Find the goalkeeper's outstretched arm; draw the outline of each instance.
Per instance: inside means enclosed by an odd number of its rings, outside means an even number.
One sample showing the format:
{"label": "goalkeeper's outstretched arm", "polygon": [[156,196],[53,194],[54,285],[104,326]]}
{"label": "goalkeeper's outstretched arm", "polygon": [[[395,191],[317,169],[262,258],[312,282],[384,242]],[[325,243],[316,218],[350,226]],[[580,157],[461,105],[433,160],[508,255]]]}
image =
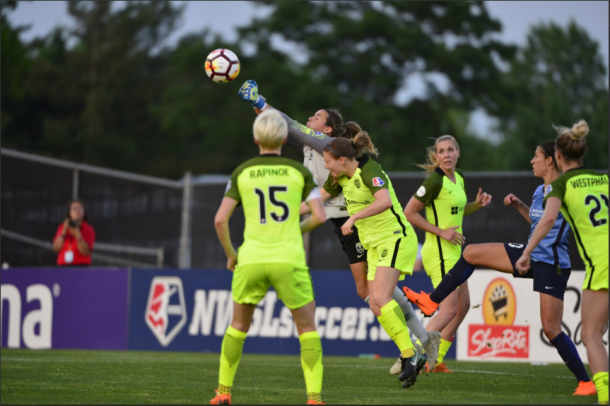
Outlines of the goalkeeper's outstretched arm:
{"label": "goalkeeper's outstretched arm", "polygon": [[[282,114],[288,125],[288,144],[298,150],[302,150],[304,145],[309,146],[322,155],[324,147],[333,139],[323,133],[315,131],[292,119],[284,113],[275,109]],[[266,102],[265,98],[260,95],[258,89],[256,82],[252,80],[248,80],[243,84],[238,93],[243,99],[249,101],[252,105],[256,113],[259,114],[263,111],[274,108]]]}

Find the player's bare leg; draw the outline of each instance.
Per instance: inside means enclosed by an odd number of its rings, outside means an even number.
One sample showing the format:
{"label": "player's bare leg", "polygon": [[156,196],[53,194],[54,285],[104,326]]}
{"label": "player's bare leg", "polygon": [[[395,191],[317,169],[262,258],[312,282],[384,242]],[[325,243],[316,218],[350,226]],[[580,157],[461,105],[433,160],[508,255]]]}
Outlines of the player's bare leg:
{"label": "player's bare leg", "polygon": [[593,375],[593,380],[597,388],[598,400],[599,404],[608,404],[608,354],[603,343],[603,334],[608,321],[609,314],[608,307],[609,302],[608,295],[608,290],[595,290],[583,289],[581,313],[582,321],[582,331],[581,329],[582,340],[586,348],[590,368]]}
{"label": "player's bare leg", "polygon": [[355,282],[358,295],[364,301],[369,295],[369,289],[367,281],[367,261],[357,262],[359,263],[350,264],[350,268]]}
{"label": "player's bare leg", "polygon": [[513,267],[503,243],[486,243],[482,244],[475,244],[469,245],[464,249],[463,256],[469,263],[475,266],[492,269],[505,273],[513,274]]}
{"label": "player's bare leg", "polygon": [[561,322],[563,315],[563,300],[548,294],[540,293],[540,313],[543,332],[549,341],[557,350],[566,365],[575,376],[579,383],[573,395],[588,396],[596,394],[595,385],[591,380],[585,368],[571,339],[562,330]]}

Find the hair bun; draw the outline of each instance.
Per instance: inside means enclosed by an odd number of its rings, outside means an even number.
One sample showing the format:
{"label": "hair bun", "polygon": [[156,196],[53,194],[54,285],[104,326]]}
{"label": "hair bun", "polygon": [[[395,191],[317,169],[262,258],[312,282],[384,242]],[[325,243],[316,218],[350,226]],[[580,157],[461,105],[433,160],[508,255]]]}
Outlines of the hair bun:
{"label": "hair bun", "polygon": [[572,130],[569,135],[571,139],[577,140],[581,139],[587,135],[589,131],[589,129],[588,125],[585,120],[580,120],[578,123],[573,125]]}

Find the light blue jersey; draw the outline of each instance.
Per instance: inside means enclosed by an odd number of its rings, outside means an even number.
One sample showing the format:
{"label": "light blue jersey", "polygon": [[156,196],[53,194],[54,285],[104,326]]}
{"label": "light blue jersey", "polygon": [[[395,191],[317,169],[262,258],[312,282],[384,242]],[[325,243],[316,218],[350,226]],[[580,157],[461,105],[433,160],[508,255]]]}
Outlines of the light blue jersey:
{"label": "light blue jersey", "polygon": [[[559,265],[561,269],[566,269],[571,268],[568,247],[569,247],[568,232],[570,226],[560,212],[552,229],[533,251],[531,256],[533,260],[548,263],[554,265]],[[529,217],[531,221],[531,231],[528,240],[530,239],[544,211],[542,204],[546,193],[543,192],[544,185],[540,185],[536,190],[533,196],[529,213]],[[550,184],[546,192],[550,191]]]}

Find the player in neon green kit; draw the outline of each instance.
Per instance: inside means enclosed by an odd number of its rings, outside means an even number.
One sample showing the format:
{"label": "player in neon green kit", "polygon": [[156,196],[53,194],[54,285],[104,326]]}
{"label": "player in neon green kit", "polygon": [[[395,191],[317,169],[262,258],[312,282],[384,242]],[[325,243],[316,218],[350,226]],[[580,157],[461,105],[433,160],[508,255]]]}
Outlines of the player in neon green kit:
{"label": "player in neon green kit", "polygon": [[582,120],[571,128],[558,127],[555,152],[556,161],[563,174],[551,183],[552,190],[545,195],[545,210],[522,256],[516,263],[516,267],[520,273],[525,274],[530,267],[530,256],[533,250],[550,231],[560,211],[569,222],[576,239],[580,255],[586,267],[586,275],[583,287],[581,314],[582,322],[582,340],[586,348],[589,364],[597,391],[599,404],[608,404],[608,357],[603,340],[603,335],[608,319],[609,258],[608,253],[609,240],[608,219],[608,175],[586,169],[581,165],[586,149],[586,143],[584,139],[589,130],[587,123]]}
{"label": "player in neon green kit", "polygon": [[406,274],[411,275],[417,254],[417,237],[404,216],[389,179],[378,163],[370,157],[378,154],[367,133],[360,131],[352,141],[341,138],[332,139],[324,148],[323,155],[329,175],[321,194],[324,200],[343,192],[350,216],[340,229],[346,236],[353,232],[354,225],[359,229],[361,243],[367,251],[368,270],[367,277],[370,298],[369,306],[386,332],[396,344],[401,352],[401,372],[398,380],[404,381],[403,388],[408,388],[414,384],[418,374],[425,364],[425,359],[413,346],[402,310],[392,296],[398,280],[403,280]]}
{"label": "player in neon green kit", "polygon": [[[232,321],[225,334],[222,345],[217,395],[209,404],[231,404],[230,392],[256,305],[263,299],[272,284],[279,297],[291,311],[298,332],[301,345],[301,358],[307,390],[308,404],[321,404],[321,394],[323,370],[321,340],[316,330],[314,318],[315,304],[311,279],[306,265],[302,234],[324,223],[325,215],[319,191],[311,173],[300,163],[280,156],[282,145],[286,142],[287,124],[279,112],[271,110],[259,115],[254,122],[254,139],[260,150],[260,156],[246,161],[233,172],[224,198],[214,220],[217,233],[228,259],[226,268],[233,270],[232,293],[234,304]],[[228,225],[229,219],[238,203],[243,204],[245,219],[244,242],[237,253],[231,242]],[[302,200],[311,210],[313,215],[299,225],[299,211]]]}
{"label": "player in neon green kit", "polygon": [[[426,232],[426,238],[422,251],[424,269],[430,277],[435,288],[446,274],[461,257],[461,246],[465,240],[461,232],[463,216],[471,214],[490,203],[491,197],[480,190],[475,201],[471,203],[467,201],[462,173],[456,166],[459,155],[459,146],[453,136],[447,135],[437,138],[434,146],[428,149],[428,163],[420,165],[429,175],[404,209],[404,213],[410,223]],[[442,338],[436,367],[431,372],[451,372],[442,361],[451,345],[454,336],[470,307],[470,300],[467,282],[464,282],[457,291],[452,292],[442,303],[439,313],[429,322],[427,329],[433,331],[440,330]],[[425,207],[427,221],[419,213]]]}

